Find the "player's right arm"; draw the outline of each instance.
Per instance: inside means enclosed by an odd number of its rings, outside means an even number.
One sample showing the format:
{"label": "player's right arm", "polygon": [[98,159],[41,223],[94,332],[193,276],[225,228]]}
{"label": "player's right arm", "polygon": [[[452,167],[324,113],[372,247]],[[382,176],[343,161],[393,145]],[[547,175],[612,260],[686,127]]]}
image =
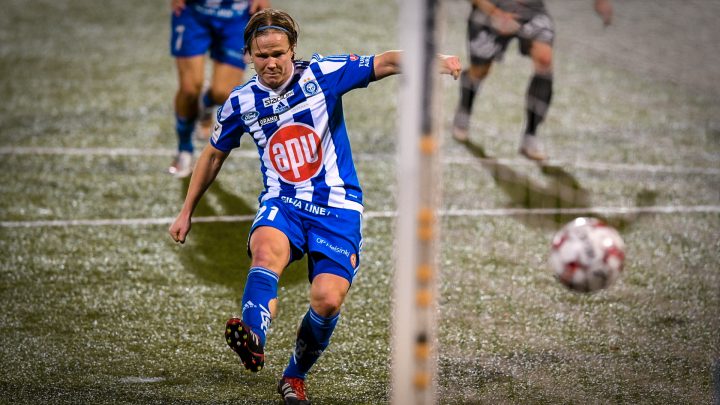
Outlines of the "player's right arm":
{"label": "player's right arm", "polygon": [[[375,55],[373,62],[374,75],[377,81],[389,76],[401,73],[401,67],[402,51],[392,50]],[[451,75],[454,79],[458,79],[462,70],[462,66],[458,57],[453,55],[437,54],[438,62],[438,67],[441,74]]]}
{"label": "player's right arm", "polygon": [[190,231],[191,227],[191,218],[194,211],[202,196],[215,179],[229,153],[217,149],[211,145],[207,145],[202,152],[197,162],[191,178],[187,193],[182,209],[170,227],[169,232],[173,240],[180,243],[184,243],[187,235]]}

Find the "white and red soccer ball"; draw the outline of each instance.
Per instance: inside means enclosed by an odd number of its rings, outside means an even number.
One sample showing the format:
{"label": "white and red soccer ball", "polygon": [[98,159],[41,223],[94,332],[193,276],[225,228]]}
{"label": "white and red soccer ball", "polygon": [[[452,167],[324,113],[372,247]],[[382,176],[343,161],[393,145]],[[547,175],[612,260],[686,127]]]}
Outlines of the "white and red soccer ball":
{"label": "white and red soccer ball", "polygon": [[609,287],[618,279],[623,269],[625,254],[625,244],[617,231],[596,218],[579,217],[564,226],[554,235],[549,259],[550,265],[554,272],[555,276],[563,285],[572,290],[582,292],[592,292]]}

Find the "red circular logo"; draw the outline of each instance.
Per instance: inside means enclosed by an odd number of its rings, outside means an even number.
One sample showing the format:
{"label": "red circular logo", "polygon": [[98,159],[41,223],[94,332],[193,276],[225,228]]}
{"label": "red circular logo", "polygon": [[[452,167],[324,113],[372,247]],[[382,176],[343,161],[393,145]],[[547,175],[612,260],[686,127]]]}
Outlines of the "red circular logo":
{"label": "red circular logo", "polygon": [[304,182],[314,177],[319,171],[322,165],[322,148],[320,136],[310,126],[299,123],[291,123],[281,127],[270,137],[267,147],[270,160],[276,172],[288,183],[296,184]]}

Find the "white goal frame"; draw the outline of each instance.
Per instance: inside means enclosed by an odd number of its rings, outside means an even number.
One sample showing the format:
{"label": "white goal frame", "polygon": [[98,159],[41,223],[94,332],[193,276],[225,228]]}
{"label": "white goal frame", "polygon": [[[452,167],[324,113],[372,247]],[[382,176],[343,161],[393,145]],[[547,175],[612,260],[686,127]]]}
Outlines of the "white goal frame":
{"label": "white goal frame", "polygon": [[395,264],[392,341],[391,404],[432,404],[436,403],[437,372],[436,327],[439,233],[438,208],[440,199],[439,130],[441,119],[438,96],[439,79],[436,54],[441,30],[438,25],[442,15],[440,0],[400,0],[399,5],[399,34],[401,47],[404,51],[398,105],[398,132],[397,155],[398,211],[395,240]]}

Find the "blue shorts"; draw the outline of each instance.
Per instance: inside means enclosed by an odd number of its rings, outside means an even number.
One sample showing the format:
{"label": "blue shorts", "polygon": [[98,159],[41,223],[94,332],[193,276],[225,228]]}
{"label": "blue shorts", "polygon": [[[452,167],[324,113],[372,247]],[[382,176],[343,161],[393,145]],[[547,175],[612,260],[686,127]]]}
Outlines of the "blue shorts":
{"label": "blue shorts", "polygon": [[359,268],[362,245],[362,213],[349,209],[331,208],[289,197],[282,196],[264,201],[260,206],[250,232],[250,236],[257,227],[268,226],[281,230],[288,238],[291,246],[291,262],[301,259],[304,255],[308,253],[308,278],[310,282],[320,273],[330,273],[347,279],[351,285]]}
{"label": "blue shorts", "polygon": [[170,50],[173,57],[187,57],[203,55],[209,50],[210,56],[213,60],[240,68],[245,69],[246,65],[244,58],[244,30],[249,20],[248,14],[246,13],[230,17],[220,17],[201,13],[191,6],[187,6],[178,17],[172,12],[171,23]]}

